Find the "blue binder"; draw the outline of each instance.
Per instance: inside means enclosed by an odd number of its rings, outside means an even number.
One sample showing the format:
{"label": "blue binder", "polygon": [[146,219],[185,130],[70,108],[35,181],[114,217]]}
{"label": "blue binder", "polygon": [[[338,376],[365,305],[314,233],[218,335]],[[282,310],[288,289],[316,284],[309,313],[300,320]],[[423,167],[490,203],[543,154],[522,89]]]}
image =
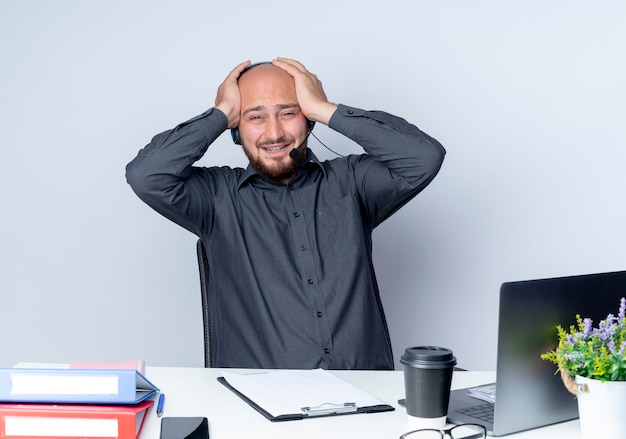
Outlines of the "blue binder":
{"label": "blue binder", "polygon": [[0,402],[49,403],[125,404],[136,404],[154,395],[159,389],[137,370],[123,369],[73,369],[19,368],[0,368]]}

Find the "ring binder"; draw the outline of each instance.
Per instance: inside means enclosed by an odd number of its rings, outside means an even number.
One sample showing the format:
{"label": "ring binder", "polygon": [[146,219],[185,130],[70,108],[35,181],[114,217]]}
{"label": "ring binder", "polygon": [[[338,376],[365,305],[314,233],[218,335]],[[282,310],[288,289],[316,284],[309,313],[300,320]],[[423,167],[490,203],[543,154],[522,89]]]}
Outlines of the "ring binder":
{"label": "ring binder", "polygon": [[19,403],[78,403],[101,404],[136,404],[149,398],[160,390],[136,369],[95,369],[49,368],[42,368],[0,368],[0,402]]}
{"label": "ring binder", "polygon": [[353,402],[348,403],[339,404],[329,403],[324,403],[318,406],[314,407],[301,407],[302,413],[306,416],[326,416],[336,414],[341,414],[357,412],[357,405]]}

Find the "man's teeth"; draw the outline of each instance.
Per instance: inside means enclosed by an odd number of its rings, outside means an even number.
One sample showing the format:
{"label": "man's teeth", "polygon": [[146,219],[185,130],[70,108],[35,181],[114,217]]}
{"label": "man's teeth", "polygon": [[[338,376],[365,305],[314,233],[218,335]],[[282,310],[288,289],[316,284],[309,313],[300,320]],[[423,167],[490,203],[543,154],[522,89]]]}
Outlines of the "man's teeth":
{"label": "man's teeth", "polygon": [[268,151],[273,152],[281,150],[285,148],[284,144],[283,146],[274,147],[270,148],[267,148]]}

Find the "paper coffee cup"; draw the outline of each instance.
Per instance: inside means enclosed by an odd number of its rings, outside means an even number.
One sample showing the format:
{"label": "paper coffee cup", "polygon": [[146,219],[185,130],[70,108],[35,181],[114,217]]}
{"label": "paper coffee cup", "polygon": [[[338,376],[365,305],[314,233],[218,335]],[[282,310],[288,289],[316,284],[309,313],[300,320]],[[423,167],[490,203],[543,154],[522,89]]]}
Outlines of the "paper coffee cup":
{"label": "paper coffee cup", "polygon": [[456,359],[450,349],[433,346],[418,346],[407,348],[401,359],[404,369],[405,395],[409,427],[413,430],[423,428],[440,428],[445,427],[450,395],[451,381]]}

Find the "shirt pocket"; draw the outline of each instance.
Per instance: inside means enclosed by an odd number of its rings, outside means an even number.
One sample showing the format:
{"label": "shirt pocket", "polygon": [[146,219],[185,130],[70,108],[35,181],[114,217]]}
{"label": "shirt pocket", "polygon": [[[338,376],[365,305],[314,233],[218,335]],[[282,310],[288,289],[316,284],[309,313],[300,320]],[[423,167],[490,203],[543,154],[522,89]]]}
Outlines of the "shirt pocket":
{"label": "shirt pocket", "polygon": [[363,222],[361,208],[356,197],[349,195],[340,199],[327,203],[323,206],[319,206],[316,211],[316,235],[321,253],[325,259],[337,264],[361,259],[370,252],[371,244],[371,232]]}

